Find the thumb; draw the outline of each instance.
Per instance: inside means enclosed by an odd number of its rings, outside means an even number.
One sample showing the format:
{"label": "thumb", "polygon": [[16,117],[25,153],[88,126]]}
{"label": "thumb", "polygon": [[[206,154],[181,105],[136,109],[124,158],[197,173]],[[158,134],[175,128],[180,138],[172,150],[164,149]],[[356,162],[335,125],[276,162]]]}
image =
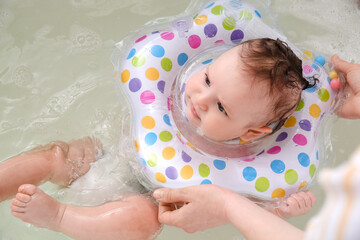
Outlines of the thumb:
{"label": "thumb", "polygon": [[342,59],[336,54],[331,57],[331,59],[332,61],[336,70],[342,72],[346,74],[351,71],[352,67],[353,64],[350,63]]}
{"label": "thumb", "polygon": [[188,194],[186,190],[184,189],[174,189],[162,188],[154,191],[153,195],[156,200],[163,202],[171,203],[184,202],[189,202],[187,201],[188,197]]}

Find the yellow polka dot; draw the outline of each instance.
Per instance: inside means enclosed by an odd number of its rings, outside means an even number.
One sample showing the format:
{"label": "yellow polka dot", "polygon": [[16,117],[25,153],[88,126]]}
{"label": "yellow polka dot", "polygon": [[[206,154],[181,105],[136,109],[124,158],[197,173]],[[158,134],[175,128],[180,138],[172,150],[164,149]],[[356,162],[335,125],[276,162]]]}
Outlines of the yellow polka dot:
{"label": "yellow polka dot", "polygon": [[158,79],[159,77],[159,72],[156,68],[152,67],[150,67],[145,71],[145,75],[147,79],[154,81]]}
{"label": "yellow polka dot", "polygon": [[294,116],[290,116],[287,120],[284,125],[286,127],[291,127],[295,126],[296,122],[297,122],[295,117]]}
{"label": "yellow polka dot", "polygon": [[239,140],[239,144],[249,143],[248,142],[250,141],[245,141],[241,139]]}
{"label": "yellow polka dot", "polygon": [[130,71],[126,69],[127,70],[124,70],[121,74],[121,80],[124,84],[125,83],[129,80],[130,76]]}
{"label": "yellow polka dot", "polygon": [[191,144],[190,142],[187,142],[185,143],[193,149],[196,150],[196,147]]}
{"label": "yellow polka dot", "polygon": [[320,107],[316,104],[312,104],[309,108],[309,112],[312,117],[317,118],[320,116],[321,111]]}
{"label": "yellow polka dot", "polygon": [[155,175],[156,180],[162,183],[166,183],[166,177],[161,173],[157,172]]}
{"label": "yellow polka dot", "polygon": [[151,129],[155,127],[155,121],[153,117],[149,116],[146,116],[142,118],[141,123],[143,127],[147,129]]}
{"label": "yellow polka dot", "polygon": [[202,16],[198,16],[195,20],[195,23],[198,25],[202,25],[206,23],[208,19],[206,15],[200,15]]}
{"label": "yellow polka dot", "polygon": [[336,71],[331,71],[329,74],[330,79],[333,79],[338,77],[338,75]]}
{"label": "yellow polka dot", "polygon": [[309,51],[304,51],[303,53],[303,55],[304,53],[303,58],[307,59],[306,58],[312,59],[312,53]]}
{"label": "yellow polka dot", "polygon": [[165,148],[164,148],[162,152],[162,157],[163,155],[164,159],[168,160],[172,159],[175,155],[175,149],[172,147],[167,147]]}
{"label": "yellow polka dot", "polygon": [[181,177],[186,180],[190,179],[193,175],[193,168],[191,166],[187,165],[183,167],[180,172]]}
{"label": "yellow polka dot", "polygon": [[140,150],[140,146],[137,139],[135,141],[135,147],[137,152],[141,151]]}
{"label": "yellow polka dot", "polygon": [[272,193],[271,197],[274,198],[283,198],[285,195],[285,190],[281,188],[276,188],[278,189],[275,189]]}
{"label": "yellow polka dot", "polygon": [[307,181],[303,181],[300,185],[298,189],[299,190],[306,186],[307,185]]}

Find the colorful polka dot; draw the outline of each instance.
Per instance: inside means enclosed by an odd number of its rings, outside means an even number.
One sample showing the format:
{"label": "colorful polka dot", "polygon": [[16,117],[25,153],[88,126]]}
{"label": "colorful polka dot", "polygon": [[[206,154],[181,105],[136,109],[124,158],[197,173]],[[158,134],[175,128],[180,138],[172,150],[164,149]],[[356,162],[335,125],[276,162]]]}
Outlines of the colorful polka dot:
{"label": "colorful polka dot", "polygon": [[313,87],[305,89],[306,92],[312,93],[316,91],[317,90],[317,86],[316,85]]}
{"label": "colorful polka dot", "polygon": [[132,61],[132,65],[135,67],[140,67],[145,64],[145,57],[142,55],[138,56],[133,57]]}
{"label": "colorful polka dot", "polygon": [[172,67],[172,61],[168,58],[163,58],[161,61],[161,66],[163,69],[164,70],[167,72],[171,71]]}
{"label": "colorful polka dot", "polygon": [[172,126],[171,125],[170,119],[168,114],[164,114],[163,119],[163,120],[168,126]]}
{"label": "colorful polka dot", "polygon": [[317,118],[320,116],[321,112],[321,111],[320,107],[316,104],[312,104],[309,108],[309,112],[312,117]]}
{"label": "colorful polka dot", "polygon": [[161,33],[160,35],[162,39],[167,40],[172,40],[174,37],[175,36],[174,33],[170,32],[163,32],[165,33]]}
{"label": "colorful polka dot", "polygon": [[234,30],[231,34],[230,38],[231,40],[234,44],[238,44],[243,40],[244,36],[244,35],[243,31],[242,31],[238,29],[236,30]]}
{"label": "colorful polka dot", "polygon": [[129,80],[130,76],[130,71],[126,69],[121,73],[121,80],[124,84],[125,83]]}
{"label": "colorful polka dot", "polygon": [[186,62],[188,59],[188,55],[185,53],[180,53],[178,56],[177,61],[180,66],[183,66]]}
{"label": "colorful polka dot", "polygon": [[243,176],[246,181],[252,181],[256,178],[257,174],[257,172],[255,168],[251,167],[247,167],[245,168],[244,168],[243,172]]}
{"label": "colorful polka dot", "polygon": [[181,156],[184,162],[190,162],[192,158],[190,158],[192,157],[185,152],[183,150]]}
{"label": "colorful polka dot", "polygon": [[222,14],[224,9],[221,5],[218,5],[216,6],[211,9],[211,13],[215,15],[220,15]]}
{"label": "colorful polka dot", "polygon": [[208,179],[203,180],[200,184],[203,185],[208,184],[212,184],[212,182]]}
{"label": "colorful polka dot", "polygon": [[191,48],[195,49],[199,47],[201,44],[201,38],[197,35],[192,35],[188,38],[188,42]]}
{"label": "colorful polka dot", "polygon": [[192,167],[188,165],[185,166],[181,169],[180,174],[181,177],[186,180],[190,179],[192,177],[194,172]]}
{"label": "colorful polka dot", "polygon": [[262,17],[260,13],[261,12],[259,12],[256,10],[254,11],[256,15],[260,18]]}
{"label": "colorful polka dot", "polygon": [[212,7],[215,3],[214,1],[213,3],[212,3],[205,7],[205,9]]}
{"label": "colorful polka dot", "polygon": [[316,171],[316,167],[315,164],[312,164],[309,169],[309,175],[312,179]]}
{"label": "colorful polka dot", "polygon": [[240,9],[242,5],[242,3],[237,0],[232,0],[230,3],[231,7],[233,7],[235,9]]}
{"label": "colorful polka dot", "polygon": [[304,65],[302,68],[304,73],[307,74],[311,73],[313,70],[313,68],[312,67],[308,65]]}
{"label": "colorful polka dot", "polygon": [[140,146],[138,140],[137,139],[134,141],[136,152],[139,152],[140,150]]}
{"label": "colorful polka dot", "polygon": [[281,147],[279,146],[275,146],[271,148],[266,152],[269,154],[277,154],[281,151]]}
{"label": "colorful polka dot", "polygon": [[209,18],[205,15],[201,15],[199,16],[195,19],[195,23],[198,25],[202,25],[206,23],[208,19]]}
{"label": "colorful polka dot", "polygon": [[241,10],[240,13],[240,19],[245,19],[243,20],[249,21],[253,18],[252,13],[248,10]]}
{"label": "colorful polka dot", "polygon": [[317,56],[314,60],[314,62],[321,66],[324,66],[325,62],[326,62],[324,57],[322,56]]}
{"label": "colorful polka dot", "polygon": [[127,57],[127,60],[132,58],[136,53],[136,49],[132,48],[129,53]]}
{"label": "colorful polka dot", "polygon": [[214,59],[209,59],[207,60],[202,62],[202,64],[206,65],[207,64],[211,63],[213,60]]}
{"label": "colorful polka dot", "polygon": [[172,135],[169,131],[162,131],[161,133],[160,131],[159,138],[160,140],[164,142],[168,142],[168,141],[172,140],[173,136]]}
{"label": "colorful polka dot", "polygon": [[136,40],[135,43],[137,43],[143,41],[145,39],[146,39],[147,36],[145,35],[141,37]]}
{"label": "colorful polka dot", "polygon": [[209,37],[207,38],[212,38],[216,36],[217,32],[217,28],[215,24],[207,24],[204,29],[204,32],[205,36]]}
{"label": "colorful polka dot", "polygon": [[216,169],[221,170],[225,169],[226,167],[226,162],[222,160],[214,160],[213,163]]}
{"label": "colorful polka dot", "polygon": [[308,167],[310,163],[310,159],[308,155],[309,154],[307,154],[303,152],[298,155],[298,160],[301,166],[306,167]]}
{"label": "colorful polka dot", "polygon": [[303,99],[301,99],[295,111],[299,111],[303,108],[305,104]]}
{"label": "colorful polka dot", "polygon": [[306,186],[308,182],[306,181],[305,181],[301,182],[301,184],[299,186],[298,190],[300,190]]}
{"label": "colorful polka dot", "polygon": [[159,72],[156,68],[152,67],[148,67],[150,68],[146,69],[145,74],[146,78],[153,81],[157,80],[159,77]]}
{"label": "colorful polka dot", "polygon": [[303,121],[302,119],[299,123],[300,128],[306,131],[311,131],[311,122],[309,120],[305,119]]}
{"label": "colorful polka dot", "polygon": [[225,30],[229,30],[229,31],[234,29],[236,25],[236,21],[233,17],[229,16],[225,18],[222,23],[223,27]]}
{"label": "colorful polka dot", "polygon": [[136,92],[141,89],[142,84],[140,79],[136,78],[132,78],[134,79],[130,80],[129,85],[129,90],[132,92]]}
{"label": "colorful polka dot", "polygon": [[271,197],[274,198],[281,198],[285,197],[285,190],[282,188],[278,188],[276,189],[272,192],[272,193]]}
{"label": "colorful polka dot", "polygon": [[294,143],[295,143],[301,146],[305,146],[307,144],[307,140],[305,136],[301,134],[296,134],[293,138]]}
{"label": "colorful polka dot", "polygon": [[174,148],[172,147],[167,147],[163,149],[162,154],[163,158],[167,160],[171,160],[175,155],[176,152]]}
{"label": "colorful polka dot", "polygon": [[333,70],[333,72],[332,70],[329,74],[329,78],[331,79],[338,78],[338,76],[337,72]]}
{"label": "colorful polka dot", "polygon": [[151,153],[148,155],[148,159],[147,164],[151,167],[155,167],[157,165],[158,161],[158,159],[155,153]]}
{"label": "colorful polka dot", "polygon": [[308,59],[312,59],[312,53],[309,51],[305,51],[303,52],[305,56],[303,56],[303,57],[305,60],[307,56]]}
{"label": "colorful polka dot", "polygon": [[155,121],[153,117],[149,116],[146,116],[142,118],[141,123],[143,127],[147,129],[151,129],[155,127]]}
{"label": "colorful polka dot", "polygon": [[157,85],[158,90],[162,93],[164,93],[165,85],[166,85],[165,81],[162,80],[158,82]]}
{"label": "colorful polka dot", "polygon": [[166,176],[170,179],[174,180],[178,178],[178,173],[176,168],[172,166],[168,167],[167,167],[165,171]]}
{"label": "colorful polka dot", "polygon": [[285,175],[285,179],[286,183],[289,183],[287,184],[292,185],[296,183],[298,179],[298,174],[295,170],[291,169],[290,169],[286,171]]}
{"label": "colorful polka dot", "polygon": [[283,161],[279,160],[273,160],[270,165],[271,168],[273,172],[274,172],[278,174],[282,173],[282,171],[283,173],[285,169],[285,165]]}
{"label": "colorful polka dot", "polygon": [[289,135],[285,132],[283,132],[279,134],[276,139],[276,142],[279,142],[285,140],[288,136]]}
{"label": "colorful polka dot", "polygon": [[150,104],[155,101],[155,97],[154,93],[148,90],[146,91],[144,91],[140,96],[140,101],[144,104]]}
{"label": "colorful polka dot", "polygon": [[284,125],[284,127],[291,127],[295,126],[295,125],[297,121],[295,117],[294,116],[290,116],[287,120]]}
{"label": "colorful polka dot", "polygon": [[319,99],[323,102],[327,102],[328,101],[330,96],[328,90],[324,88],[322,88],[318,91],[318,95]]}
{"label": "colorful polka dot", "polygon": [[151,49],[151,51],[150,51],[153,56],[158,57],[159,57],[159,58],[164,56],[165,52],[165,50],[162,46],[158,45],[154,45]]}
{"label": "colorful polka dot", "polygon": [[243,161],[247,162],[251,162],[255,160],[255,158],[245,158],[247,159],[243,159]]}
{"label": "colorful polka dot", "polygon": [[270,186],[270,184],[269,180],[265,177],[261,177],[257,179],[255,183],[255,187],[257,191],[262,192],[263,192],[267,191]]}
{"label": "colorful polka dot", "polygon": [[166,177],[161,173],[157,172],[156,174],[155,172],[155,176],[156,180],[162,183],[166,183]]}
{"label": "colorful polka dot", "polygon": [[150,146],[154,144],[157,140],[157,135],[155,133],[151,132],[145,135],[145,143]]}
{"label": "colorful polka dot", "polygon": [[210,173],[210,169],[209,166],[208,166],[205,164],[200,164],[199,167],[199,173],[201,177],[208,177]]}

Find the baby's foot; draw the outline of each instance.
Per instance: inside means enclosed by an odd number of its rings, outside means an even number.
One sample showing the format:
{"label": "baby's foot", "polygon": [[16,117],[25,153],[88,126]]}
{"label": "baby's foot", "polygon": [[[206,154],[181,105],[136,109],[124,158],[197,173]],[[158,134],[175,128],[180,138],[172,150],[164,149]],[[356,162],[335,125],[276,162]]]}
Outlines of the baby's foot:
{"label": "baby's foot", "polygon": [[57,227],[61,220],[66,207],[58,202],[34,185],[29,184],[25,184],[20,186],[16,195],[11,204],[11,209],[12,215],[20,219],[25,222],[30,223],[38,227],[45,228],[49,228],[55,230],[57,229]]}
{"label": "baby's foot", "polygon": [[73,140],[68,143],[63,142],[59,141],[51,143],[52,156],[55,161],[53,163],[52,173],[49,180],[54,183],[59,185],[66,186],[70,185],[70,184],[81,176],[88,172],[90,168],[90,163],[95,161],[97,157],[101,156],[103,153],[102,146],[99,140],[94,138],[86,137],[81,139]]}

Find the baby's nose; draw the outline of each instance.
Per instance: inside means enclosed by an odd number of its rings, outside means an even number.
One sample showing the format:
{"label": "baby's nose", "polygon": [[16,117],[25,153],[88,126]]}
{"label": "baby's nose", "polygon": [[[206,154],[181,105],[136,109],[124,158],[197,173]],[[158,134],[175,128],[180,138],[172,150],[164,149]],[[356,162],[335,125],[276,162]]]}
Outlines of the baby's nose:
{"label": "baby's nose", "polygon": [[203,95],[198,96],[197,103],[199,107],[202,111],[206,111],[208,108],[208,98],[205,94],[201,94]]}

